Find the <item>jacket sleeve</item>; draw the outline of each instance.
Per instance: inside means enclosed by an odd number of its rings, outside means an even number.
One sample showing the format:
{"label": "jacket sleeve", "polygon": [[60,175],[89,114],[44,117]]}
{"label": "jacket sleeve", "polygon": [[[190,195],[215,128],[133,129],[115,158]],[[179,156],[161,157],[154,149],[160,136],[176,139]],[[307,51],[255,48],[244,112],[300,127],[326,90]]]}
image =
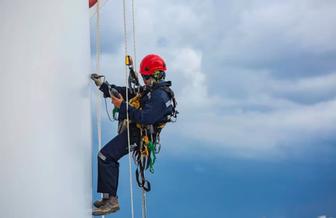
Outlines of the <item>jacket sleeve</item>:
{"label": "jacket sleeve", "polygon": [[[104,93],[104,98],[106,98],[110,97],[109,89],[110,87],[115,89],[121,94],[124,99],[126,99],[126,87],[117,86],[112,84],[109,84],[106,80],[100,87],[99,89]],[[129,90],[129,98],[133,98],[135,95],[136,94],[131,94],[130,88]]]}
{"label": "jacket sleeve", "polygon": [[109,84],[106,80],[99,88],[99,90],[103,92],[104,96],[104,98],[110,97],[109,90],[110,85]]}
{"label": "jacket sleeve", "polygon": [[[150,125],[155,123],[163,119],[166,114],[166,108],[165,99],[162,92],[153,92],[151,98],[147,104],[140,110],[136,109],[129,105],[128,107],[129,117],[132,121],[146,125]],[[126,118],[126,104],[124,101],[121,105],[119,113],[119,118],[124,119]]]}

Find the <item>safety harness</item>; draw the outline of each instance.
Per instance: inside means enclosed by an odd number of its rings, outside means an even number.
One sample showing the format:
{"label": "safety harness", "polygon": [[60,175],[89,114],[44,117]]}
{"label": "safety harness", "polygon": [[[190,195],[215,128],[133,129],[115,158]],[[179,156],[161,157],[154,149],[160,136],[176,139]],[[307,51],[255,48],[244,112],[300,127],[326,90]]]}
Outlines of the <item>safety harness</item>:
{"label": "safety harness", "polygon": [[[145,172],[148,168],[153,175],[154,171],[154,166],[156,159],[156,155],[161,151],[160,134],[161,130],[163,129],[168,122],[175,122],[177,117],[178,112],[176,109],[176,105],[177,105],[174,93],[169,87],[172,84],[168,81],[166,85],[157,87],[157,89],[162,89],[167,93],[169,97],[169,101],[166,102],[166,107],[172,106],[172,112],[166,115],[163,120],[159,122],[152,125],[147,125],[137,124],[136,126],[140,129],[141,137],[139,144],[133,147],[133,158],[137,168],[135,173],[138,186],[142,188],[147,192],[151,191],[151,186],[149,181],[145,177]],[[141,100],[142,97],[153,91],[153,90],[147,88],[141,95],[137,95],[132,99],[130,101],[131,106],[137,109],[142,109]]]}

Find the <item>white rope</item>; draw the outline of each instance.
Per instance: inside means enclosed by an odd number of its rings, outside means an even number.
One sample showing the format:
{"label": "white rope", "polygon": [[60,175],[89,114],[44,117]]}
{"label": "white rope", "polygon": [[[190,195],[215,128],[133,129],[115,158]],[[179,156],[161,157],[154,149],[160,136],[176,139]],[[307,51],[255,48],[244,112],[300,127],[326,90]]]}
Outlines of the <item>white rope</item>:
{"label": "white rope", "polygon": [[96,19],[96,73],[99,74],[101,69],[100,63],[101,59],[101,54],[100,56],[101,51],[100,42],[100,0],[97,0],[97,4],[96,11],[97,14]]}
{"label": "white rope", "polygon": [[[126,115],[127,129],[128,149],[129,155],[128,153],[129,165],[129,175],[130,181],[129,179],[130,186],[131,210],[132,218],[134,218],[134,212],[133,193],[132,174],[132,167],[131,150],[130,139],[129,120],[129,115],[128,111],[129,107],[128,103],[129,101],[128,91],[129,87],[128,82],[128,72],[126,64],[125,65],[125,73],[126,93]],[[124,29],[124,46],[125,58],[128,54],[127,34],[127,26],[126,21],[127,23],[126,16],[126,2],[127,1],[123,0],[123,9]]]}
{"label": "white rope", "polygon": [[[99,76],[101,69],[101,57],[100,52],[101,54],[100,41],[100,21],[99,4],[100,0],[98,0],[97,3],[97,10],[96,29],[96,72]],[[97,120],[98,138],[98,149],[100,150],[102,145],[101,141],[101,117],[100,98],[100,97],[98,92],[97,99],[97,103],[96,107],[97,115]]]}
{"label": "white rope", "polygon": [[144,188],[142,188],[142,217],[145,218],[147,217],[147,205],[146,194],[146,190],[145,192]]}
{"label": "white rope", "polygon": [[135,32],[136,34],[135,29],[135,7],[134,0],[132,0],[132,19],[133,35],[133,44],[134,60],[134,65],[136,69],[137,65],[137,60],[136,45],[136,36]]}
{"label": "white rope", "polygon": [[[101,67],[101,51],[100,32],[100,0],[97,0],[96,13],[96,72],[99,76],[100,75]],[[97,92],[96,111],[97,126],[98,142],[98,149],[97,153],[99,152],[102,146],[102,138],[101,119],[102,115],[101,114],[101,107],[100,94],[101,93]],[[103,194],[101,194],[101,197],[103,197]],[[102,216],[103,218],[106,216]]]}
{"label": "white rope", "polygon": [[[136,31],[135,18],[135,5],[134,0],[132,0],[132,19],[133,37],[133,45],[134,59],[134,63],[135,69],[137,66],[137,60],[136,43]],[[147,205],[146,192],[143,187],[142,190],[142,218],[146,218],[147,216]]]}
{"label": "white rope", "polygon": [[[109,0],[107,0],[103,1],[104,2],[100,5],[100,9],[101,11],[103,7],[104,9],[104,7],[108,1]],[[92,15],[91,14],[90,19],[94,17],[97,13],[97,8]],[[98,6],[97,4],[96,7]],[[103,0],[99,0],[101,1]]]}
{"label": "white rope", "polygon": [[[135,69],[137,66],[137,60],[136,43],[136,36],[135,14],[135,5],[134,0],[132,0],[132,18],[133,36],[133,45],[134,59],[134,63]],[[146,218],[147,216],[147,205],[146,192],[143,187],[142,190],[142,218]]]}

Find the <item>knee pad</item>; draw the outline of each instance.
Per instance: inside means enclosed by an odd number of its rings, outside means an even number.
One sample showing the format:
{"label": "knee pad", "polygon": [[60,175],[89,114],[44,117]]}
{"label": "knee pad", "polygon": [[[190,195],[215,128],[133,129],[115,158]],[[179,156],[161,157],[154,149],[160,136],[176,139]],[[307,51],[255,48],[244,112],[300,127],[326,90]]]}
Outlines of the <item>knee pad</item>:
{"label": "knee pad", "polygon": [[117,162],[114,158],[105,156],[101,151],[100,151],[97,156],[98,160],[99,161],[103,162],[107,164],[113,164],[117,166],[119,166],[118,160]]}
{"label": "knee pad", "polygon": [[97,158],[103,161],[106,161],[107,159],[107,157],[100,151],[98,154]]}

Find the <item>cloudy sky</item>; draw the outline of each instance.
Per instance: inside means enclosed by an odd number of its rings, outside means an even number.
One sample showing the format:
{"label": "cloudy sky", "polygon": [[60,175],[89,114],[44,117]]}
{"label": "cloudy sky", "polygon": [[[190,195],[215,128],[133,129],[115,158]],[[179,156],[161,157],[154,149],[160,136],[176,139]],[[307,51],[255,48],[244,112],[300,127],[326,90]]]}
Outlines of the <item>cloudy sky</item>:
{"label": "cloudy sky", "polygon": [[[336,176],[335,170],[336,118],[336,29],[334,25],[336,21],[336,2],[332,0],[262,1],[220,0],[174,0],[166,1],[142,0],[136,2],[136,32],[137,62],[148,53],[157,53],[164,57],[168,65],[167,78],[173,81],[173,87],[176,93],[180,115],[177,123],[170,124],[162,134],[163,149],[157,165],[157,173],[153,175],[154,190],[149,195],[149,217],[238,217],[260,217],[291,218],[327,216],[336,218]],[[110,82],[122,85],[124,81],[123,7],[121,1],[106,0],[101,10],[102,70]],[[119,195],[123,204],[123,210],[114,217],[129,216],[128,185],[120,187]],[[91,12],[91,26],[92,70],[95,66],[95,15]],[[104,141],[112,137],[115,124],[107,122],[104,114]],[[129,3],[127,18],[130,54],[133,54],[131,32],[131,8]],[[122,171],[127,172],[127,163],[122,160]],[[121,178],[127,185],[127,174],[123,173]]]}

